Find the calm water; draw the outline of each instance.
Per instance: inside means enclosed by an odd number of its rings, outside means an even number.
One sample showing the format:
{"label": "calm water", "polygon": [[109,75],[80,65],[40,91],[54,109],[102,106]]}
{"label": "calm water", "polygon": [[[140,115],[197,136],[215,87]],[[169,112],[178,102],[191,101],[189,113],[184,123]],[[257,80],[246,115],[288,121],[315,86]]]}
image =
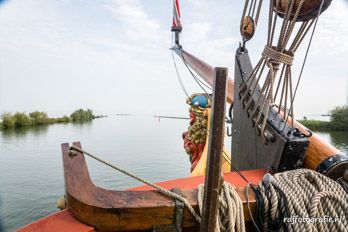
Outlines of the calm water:
{"label": "calm water", "polygon": [[[64,142],[81,141],[83,148],[93,153],[97,153],[104,158],[139,175],[152,181],[160,181],[187,176],[189,172],[190,165],[187,157],[182,148],[181,134],[187,127],[188,120],[157,119],[151,117],[121,116],[119,117],[111,117],[95,120],[91,123],[78,124],[53,125],[46,127],[34,128],[23,130],[0,132],[0,219],[3,227],[1,231],[11,231],[33,221],[56,211],[55,201],[64,194],[63,175],[60,144]],[[122,189],[140,184],[114,171],[87,158],[90,174],[95,183],[100,186],[111,189]],[[348,151],[348,133],[341,132],[319,133],[345,153]]]}
{"label": "calm water", "polygon": [[[152,181],[162,181],[167,179],[188,176],[190,165],[188,159],[182,148],[181,134],[187,127],[188,120],[179,120],[163,119],[159,122],[157,118],[149,117],[118,117],[114,116],[95,120],[91,123],[81,124],[52,125],[47,127],[18,131],[0,132],[0,213],[4,231],[13,231],[17,228],[56,211],[55,201],[64,194],[64,185],[60,144],[66,142],[81,141],[83,148],[93,153],[97,153],[104,158],[139,175]],[[139,185],[139,183],[92,160],[87,159],[91,177],[96,184],[111,189],[122,189],[133,186]]]}

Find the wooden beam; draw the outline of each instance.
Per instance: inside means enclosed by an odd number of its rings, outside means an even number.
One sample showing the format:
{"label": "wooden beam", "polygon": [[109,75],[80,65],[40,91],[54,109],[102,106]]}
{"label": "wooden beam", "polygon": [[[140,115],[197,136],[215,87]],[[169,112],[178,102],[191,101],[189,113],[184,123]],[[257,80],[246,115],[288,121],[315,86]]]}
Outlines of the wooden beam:
{"label": "wooden beam", "polygon": [[224,134],[225,109],[226,99],[227,73],[227,68],[214,68],[214,87],[213,92],[212,115],[210,129],[211,127],[211,132],[209,136],[207,167],[206,171],[203,202],[202,219],[200,227],[200,232],[214,232],[216,227],[216,217],[218,210],[218,200],[223,179],[221,172],[221,165],[223,148]]}
{"label": "wooden beam", "polygon": [[[210,65],[186,51],[182,49],[183,50],[174,49],[175,52],[186,61],[189,66],[206,82],[211,86],[213,86],[213,84],[214,68]],[[228,78],[228,82],[227,87],[228,91],[227,92],[227,101],[229,104],[233,103],[234,81],[230,78]]]}

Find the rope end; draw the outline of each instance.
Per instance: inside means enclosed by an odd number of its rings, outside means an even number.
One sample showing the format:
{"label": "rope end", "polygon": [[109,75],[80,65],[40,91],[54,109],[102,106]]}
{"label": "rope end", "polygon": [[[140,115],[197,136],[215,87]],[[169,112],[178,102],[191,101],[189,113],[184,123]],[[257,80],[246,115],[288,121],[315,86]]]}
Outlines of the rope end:
{"label": "rope end", "polygon": [[69,156],[71,156],[72,157],[77,155],[78,153],[75,148],[76,147],[72,146],[69,148]]}

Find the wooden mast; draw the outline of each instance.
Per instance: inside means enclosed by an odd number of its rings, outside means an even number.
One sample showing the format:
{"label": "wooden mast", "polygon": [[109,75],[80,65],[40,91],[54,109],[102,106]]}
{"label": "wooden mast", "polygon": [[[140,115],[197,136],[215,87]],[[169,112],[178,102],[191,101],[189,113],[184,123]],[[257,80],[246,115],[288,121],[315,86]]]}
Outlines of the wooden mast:
{"label": "wooden mast", "polygon": [[221,173],[221,165],[223,148],[224,134],[224,125],[225,113],[226,95],[227,73],[227,68],[214,68],[214,81],[213,100],[212,107],[211,132],[209,136],[208,154],[205,179],[202,216],[202,221],[200,227],[200,232],[214,232],[216,227],[216,217],[218,210],[218,200],[221,188],[221,184],[223,180]]}

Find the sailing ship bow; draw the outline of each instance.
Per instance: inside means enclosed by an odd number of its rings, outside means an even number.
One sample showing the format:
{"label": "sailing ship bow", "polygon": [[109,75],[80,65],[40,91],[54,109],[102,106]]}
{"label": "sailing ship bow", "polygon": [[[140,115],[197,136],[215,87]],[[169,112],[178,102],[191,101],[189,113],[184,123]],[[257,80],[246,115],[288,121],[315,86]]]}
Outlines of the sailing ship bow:
{"label": "sailing ship bow", "polygon": [[[266,46],[257,65],[253,67],[250,60],[246,44],[255,34],[262,4],[262,0],[251,1],[247,0],[242,15],[240,27],[242,42],[236,52],[235,61],[235,72],[234,79],[229,78],[227,90],[227,100],[233,107],[232,160],[232,166],[237,169],[246,169],[267,168],[275,172],[289,170],[304,167],[324,173],[334,179],[340,178],[348,167],[348,158],[337,149],[306,128],[294,119],[293,102],[295,96],[291,81],[291,68],[295,53],[309,29],[315,25],[319,15],[329,7],[331,0],[304,1],[270,0],[268,37]],[[199,75],[208,85],[212,86],[213,80],[214,67],[210,65],[183,49],[180,43],[179,36],[182,30],[182,25],[180,19],[180,10],[178,0],[174,0],[173,31],[175,39],[175,43],[171,49],[180,57],[185,64]],[[275,39],[275,31],[277,19],[281,24],[281,29],[279,37]],[[293,41],[289,41],[294,31],[295,23],[300,24]],[[262,85],[260,81],[262,74],[266,80]],[[275,104],[278,98],[279,104]],[[251,145],[250,141],[255,141]]]}

